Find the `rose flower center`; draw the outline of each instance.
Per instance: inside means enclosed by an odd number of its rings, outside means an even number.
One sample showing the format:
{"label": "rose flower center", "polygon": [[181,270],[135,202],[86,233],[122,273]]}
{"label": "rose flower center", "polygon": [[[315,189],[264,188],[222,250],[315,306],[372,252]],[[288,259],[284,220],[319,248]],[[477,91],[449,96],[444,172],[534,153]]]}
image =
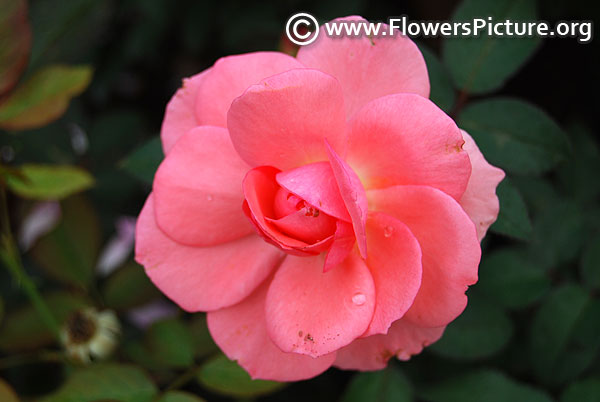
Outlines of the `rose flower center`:
{"label": "rose flower center", "polygon": [[296,195],[281,187],[280,187],[275,195],[274,204],[274,218],[267,217],[267,220],[271,222],[285,234],[309,244],[315,243],[330,237],[335,231],[336,227],[335,218],[323,213],[316,207],[311,205]]}

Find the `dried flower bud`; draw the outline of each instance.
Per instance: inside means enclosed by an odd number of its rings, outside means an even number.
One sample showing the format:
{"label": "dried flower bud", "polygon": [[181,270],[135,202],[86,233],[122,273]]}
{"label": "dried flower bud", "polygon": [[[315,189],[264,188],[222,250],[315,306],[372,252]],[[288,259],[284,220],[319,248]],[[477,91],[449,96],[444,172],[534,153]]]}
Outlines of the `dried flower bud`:
{"label": "dried flower bud", "polygon": [[68,356],[74,360],[84,363],[89,363],[94,360],[101,359],[108,357],[116,347],[120,333],[120,324],[114,312],[109,310],[99,311],[93,308],[87,308],[75,312],[68,318],[61,332],[61,340]]}

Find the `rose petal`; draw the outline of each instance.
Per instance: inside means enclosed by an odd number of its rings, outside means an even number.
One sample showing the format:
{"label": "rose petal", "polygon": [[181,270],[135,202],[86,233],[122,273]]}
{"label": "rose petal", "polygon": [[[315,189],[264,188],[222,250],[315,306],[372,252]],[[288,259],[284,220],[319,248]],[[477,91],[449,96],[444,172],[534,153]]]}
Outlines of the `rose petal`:
{"label": "rose petal", "polygon": [[145,267],[147,275],[162,292],[187,311],[210,311],[237,303],[248,295],[268,276],[281,260],[284,253],[269,245],[256,235],[251,235],[232,242],[206,248],[184,246],[173,241],[162,232],[155,223],[154,214],[154,198],[152,193],[148,198],[137,221],[136,236],[136,261]]}
{"label": "rose petal", "polygon": [[500,169],[491,165],[487,162],[472,138],[467,132],[461,130],[465,143],[462,148],[468,153],[472,167],[472,172],[466,189],[460,200],[460,204],[470,217],[476,226],[479,242],[483,239],[489,227],[496,221],[499,211],[499,202],[496,192],[496,188],[505,176],[504,172]]}
{"label": "rose petal", "polygon": [[417,239],[421,248],[423,272],[421,286],[412,306],[404,316],[419,326],[430,327],[437,327],[446,325],[457,317],[465,308],[467,301],[465,293],[468,287],[477,281],[477,271],[481,252],[474,225],[468,216],[456,201],[446,194],[434,188],[423,186],[395,186],[384,189],[367,191],[370,211],[381,211],[403,222]]}
{"label": "rose petal", "polygon": [[221,349],[230,359],[235,360],[250,374],[253,379],[260,379],[280,381],[296,381],[313,377],[321,373],[330,367],[335,358],[335,353],[330,354],[315,358],[295,353],[284,353],[271,341],[267,333],[265,318],[265,300],[270,280],[266,280],[254,293],[235,306],[208,313],[207,318],[208,327],[214,340]]}
{"label": "rose petal", "polygon": [[308,244],[313,244],[329,237],[335,233],[336,227],[336,220],[333,218],[323,213],[319,213],[317,216],[307,215],[308,211],[304,208],[290,215],[277,219],[266,218],[266,220],[272,223],[284,233],[289,235]]}
{"label": "rose petal", "polygon": [[463,139],[455,122],[429,100],[420,96],[411,94],[401,94],[388,96],[374,100],[357,112],[350,124],[349,145],[346,160],[355,170],[366,189],[380,188],[401,184],[427,185],[440,189],[459,201],[466,188],[471,172],[471,167],[468,155],[462,149]]}
{"label": "rose petal", "polygon": [[300,240],[289,236],[283,233],[276,227],[274,223],[268,220],[269,217],[275,217],[274,204],[274,200],[279,188],[275,180],[278,169],[266,166],[251,169],[243,180],[243,189],[245,197],[244,207],[248,215],[256,226],[257,230],[266,240],[288,252],[296,252],[297,255],[312,255],[317,254],[324,250],[311,250],[309,244]]}
{"label": "rose petal", "polygon": [[296,69],[266,79],[257,85],[253,85],[241,96],[232,103],[228,116],[228,126],[233,143],[240,156],[252,166],[274,166],[283,171],[327,159],[323,143],[325,137],[334,145],[342,150],[346,142],[342,91],[338,82],[332,77],[319,71],[307,69]]}
{"label": "rose petal", "polygon": [[199,125],[195,110],[195,104],[199,85],[206,77],[210,69],[208,69],[189,78],[184,78],[182,85],[171,99],[167,105],[161,131],[161,137],[164,153],[167,155],[180,137]]}
{"label": "rose petal", "polygon": [[364,332],[372,318],[375,298],[373,281],[365,262],[352,252],[345,261],[329,272],[323,274],[324,255],[309,257],[287,256],[277,272],[267,294],[266,309],[267,330],[274,343],[285,352],[294,352],[317,357],[330,353],[348,344]]}
{"label": "rose petal", "polygon": [[256,52],[223,57],[215,63],[206,79],[199,85],[195,105],[195,110],[199,125],[209,125],[227,127],[227,113],[233,100],[244,93],[247,88],[266,78],[292,69],[303,68],[302,64],[292,57],[278,52]]}
{"label": "rose petal", "polygon": [[372,320],[364,336],[387,333],[392,323],[401,318],[411,306],[419,289],[421,283],[422,269],[421,260],[422,256],[420,247],[416,239],[407,227],[397,219],[383,213],[370,213],[367,223],[367,238],[369,250],[367,261],[375,285],[376,299],[375,309]]}
{"label": "rose petal", "polygon": [[[325,27],[321,27],[318,39],[313,43],[303,47],[298,51],[297,58],[305,66],[318,69],[337,78],[343,89],[347,117],[351,117],[357,110],[368,102],[382,96],[397,93],[415,93],[425,97],[429,97],[429,80],[426,65],[421,53],[412,40],[398,33],[384,37],[372,38],[365,37],[351,38],[347,37],[335,38],[326,36]],[[345,17],[333,21],[366,21],[361,17]],[[382,29],[389,33],[389,26],[382,24]]]}
{"label": "rose petal", "polygon": [[331,166],[330,162],[319,162],[302,166],[298,168],[278,173],[276,177],[278,184],[320,210],[329,215],[350,222],[350,216],[339,191]]}
{"label": "rose petal", "polygon": [[327,152],[336,181],[341,195],[348,212],[351,217],[355,235],[360,253],[363,258],[367,258],[366,223],[368,206],[365,191],[357,175],[347,163],[343,161],[327,141],[326,142]]}
{"label": "rose petal", "polygon": [[241,186],[242,180],[249,168],[239,157],[233,148],[226,130],[218,127],[203,126],[194,129],[181,138],[162,163],[155,176],[153,187],[154,192],[157,223],[164,232],[176,241],[188,245],[205,246],[218,244],[239,238],[252,232],[251,226],[243,213],[241,206],[244,199]]}
{"label": "rose petal", "polygon": [[409,360],[412,355],[419,354],[423,348],[437,341],[443,334],[445,327],[424,328],[416,325],[405,319],[401,319],[393,323],[389,330],[387,335],[375,335],[358,339],[338,351],[335,366],[342,369],[366,371],[379,370],[385,368],[389,359],[394,356],[402,360]]}
{"label": "rose petal", "polygon": [[344,221],[338,220],[336,223],[336,230],[333,241],[329,250],[328,250],[324,265],[323,272],[326,272],[334,268],[345,260],[354,247],[356,240],[353,228],[351,224]]}

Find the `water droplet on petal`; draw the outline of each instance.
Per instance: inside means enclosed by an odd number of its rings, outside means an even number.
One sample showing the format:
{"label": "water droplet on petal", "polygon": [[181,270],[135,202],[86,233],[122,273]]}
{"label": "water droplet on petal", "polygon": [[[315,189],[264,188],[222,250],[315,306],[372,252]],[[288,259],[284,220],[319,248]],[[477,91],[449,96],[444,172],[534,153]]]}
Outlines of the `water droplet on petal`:
{"label": "water droplet on petal", "polygon": [[207,195],[206,197],[207,201],[211,201],[213,200],[213,196],[211,195]]}
{"label": "water droplet on petal", "polygon": [[366,297],[364,294],[360,293],[356,293],[352,298],[352,301],[355,305],[359,306],[363,305],[366,301]]}
{"label": "water droplet on petal", "polygon": [[384,230],[384,236],[387,238],[391,237],[394,231],[394,228],[391,226],[386,226]]}

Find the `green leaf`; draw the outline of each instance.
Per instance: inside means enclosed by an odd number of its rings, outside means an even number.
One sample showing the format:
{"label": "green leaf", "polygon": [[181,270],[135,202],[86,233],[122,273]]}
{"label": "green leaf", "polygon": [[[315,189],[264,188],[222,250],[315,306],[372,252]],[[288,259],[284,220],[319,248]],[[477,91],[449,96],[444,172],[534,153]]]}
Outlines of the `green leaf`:
{"label": "green leaf", "polygon": [[531,257],[542,267],[546,269],[556,269],[562,264],[573,261],[577,259],[587,237],[586,228],[586,221],[588,217],[578,204],[570,200],[563,200],[559,199],[543,210],[539,211],[533,222],[533,231],[531,249]]}
{"label": "green leaf", "polygon": [[5,402],[19,402],[19,399],[17,395],[10,385],[1,378],[0,379],[0,401]]}
{"label": "green leaf", "polygon": [[151,185],[153,181],[154,175],[164,157],[160,137],[156,137],[144,144],[129,155],[120,165],[123,169],[144,183]]}
{"label": "green leaf", "polygon": [[510,172],[518,174],[539,175],[553,168],[570,153],[570,145],[564,132],[545,112],[533,105],[520,100],[509,98],[494,98],[473,103],[466,107],[458,117],[459,126],[470,133],[489,162]]}
{"label": "green leaf", "polygon": [[[445,39],[443,43],[443,59],[451,74],[457,88],[466,93],[480,94],[493,91],[503,86],[505,82],[523,66],[532,55],[541,41],[536,37],[524,38],[490,36],[485,30],[476,37],[461,37]],[[452,22],[471,22],[476,18],[483,18],[492,17],[496,22],[505,20],[518,21],[531,21],[537,19],[534,0],[464,0],[456,10],[452,18]]]}
{"label": "green leaf", "polygon": [[527,209],[527,207],[519,191],[514,187],[509,179],[505,178],[496,189],[500,204],[500,209],[498,218],[490,228],[492,232],[498,233],[522,240],[530,240],[532,233],[532,226]]}
{"label": "green leaf", "polygon": [[92,69],[88,66],[75,66],[53,65],[40,70],[15,90],[5,102],[0,105],[0,127],[9,130],[22,130],[35,128],[43,126],[59,118],[67,110],[70,100],[84,91],[90,83],[92,76]]}
{"label": "green leaf", "polygon": [[563,393],[560,399],[560,402],[600,402],[600,379],[596,378],[590,378],[571,383]]}
{"label": "green leaf", "polygon": [[467,360],[480,359],[494,355],[504,348],[513,334],[513,325],[508,316],[496,305],[488,302],[484,299],[470,295],[468,304],[466,309],[456,320],[449,324],[441,339],[429,348],[433,351],[442,356],[456,359]]}
{"label": "green leaf", "polygon": [[59,200],[90,188],[94,183],[92,176],[84,170],[73,166],[64,166],[44,165],[28,164],[20,167],[20,176],[11,175],[7,177],[7,185],[10,190],[24,198],[39,200]]}
{"label": "green leaf", "polygon": [[449,74],[445,67],[441,63],[436,55],[424,45],[419,44],[419,48],[421,51],[426,62],[428,71],[431,89],[430,94],[430,99],[439,107],[446,112],[449,113],[454,104],[455,98],[455,92]]}
{"label": "green leaf", "polygon": [[[29,303],[23,307],[13,311],[7,314],[6,319],[0,329],[0,350],[7,351],[13,352],[34,349],[52,343],[54,339],[51,331],[47,328],[37,312]],[[88,300],[82,296],[63,292],[57,292],[44,295],[44,300],[47,304],[54,315],[58,322],[64,322],[70,314],[79,309],[90,305]]]}
{"label": "green leaf", "polygon": [[530,357],[536,376],[541,380],[548,383],[552,381],[558,369],[561,355],[567,348],[569,340],[574,334],[578,319],[582,316],[590,299],[588,294],[581,288],[575,285],[565,285],[552,292],[537,312],[532,322],[530,337]]}
{"label": "green leaf", "polygon": [[58,391],[47,397],[42,399],[42,402],[92,402],[100,400],[116,400],[120,402],[151,402],[158,390],[145,373],[137,367],[117,364],[97,364],[87,368],[79,369],[72,374]]}
{"label": "green leaf", "polygon": [[281,388],[286,384],[277,382],[260,380],[252,380],[246,371],[235,362],[229,360],[223,355],[219,355],[205,363],[202,367],[197,377],[199,382],[208,389],[214,392],[235,397],[254,397],[271,393]]}
{"label": "green leaf", "polygon": [[596,361],[600,350],[600,300],[595,299],[589,301],[578,317],[573,329],[567,345],[557,361],[555,370],[553,371],[551,380],[555,384],[563,384],[571,381],[578,377]]}
{"label": "green leaf", "polygon": [[372,372],[367,372],[355,374],[343,395],[341,402],[362,402],[366,401],[389,402],[410,402],[414,400],[412,388],[406,377],[394,366],[390,365],[384,370]]}
{"label": "green leaf", "polygon": [[557,202],[560,198],[554,183],[545,178],[521,176],[510,177],[510,182],[516,187],[528,206],[530,207],[532,211],[541,211],[546,209]]}
{"label": "green leaf", "polygon": [[26,66],[30,51],[32,38],[30,26],[27,16],[27,4],[26,0],[13,0],[0,2],[0,97],[12,89],[18,80]]}
{"label": "green leaf", "polygon": [[55,279],[71,284],[82,286],[89,284],[93,280],[96,260],[100,245],[100,230],[98,220],[92,206],[82,197],[71,197],[61,202],[62,219],[55,229],[40,239],[32,249],[31,254],[36,263]]}
{"label": "green leaf", "polygon": [[[97,34],[108,25],[111,7],[106,2],[91,0],[70,0],[69,7],[56,7],[51,0],[31,1],[30,18],[32,22],[33,36],[33,45],[31,53],[30,67],[37,68],[39,64],[51,61],[65,61],[96,60],[98,49],[104,40]],[[111,59],[111,66],[115,61]]]}
{"label": "green leaf", "polygon": [[507,308],[521,308],[531,305],[546,293],[550,287],[550,281],[544,270],[537,266],[526,258],[522,252],[516,249],[505,248],[484,256],[479,270],[479,279],[476,288],[499,304]]}
{"label": "green leaf", "polygon": [[202,402],[205,400],[194,395],[186,392],[180,391],[168,391],[164,396],[160,398],[157,402]]}
{"label": "green leaf", "polygon": [[189,324],[189,329],[192,334],[193,338],[195,353],[195,357],[202,358],[220,351],[218,347],[214,342],[208,328],[206,321],[206,315],[197,313],[198,314],[194,314]]}
{"label": "green leaf", "polygon": [[159,321],[153,323],[148,331],[145,343],[147,349],[153,360],[159,363],[163,366],[172,367],[187,367],[193,364],[194,360],[194,345],[191,333],[185,325],[181,321],[176,318],[171,318]]}
{"label": "green leaf", "polygon": [[517,382],[508,377],[503,373],[493,370],[480,370],[457,377],[442,381],[441,383],[430,385],[423,389],[420,395],[424,400],[434,402],[525,402],[551,402],[552,400],[545,392]]}
{"label": "green leaf", "polygon": [[600,289],[600,233],[590,240],[582,256],[580,266],[581,275],[584,286],[590,289]]}
{"label": "green leaf", "polygon": [[144,268],[137,264],[132,262],[120,268],[108,278],[102,292],[106,306],[116,310],[125,310],[142,305],[160,296],[160,293],[144,272]]}
{"label": "green leaf", "polygon": [[586,127],[580,124],[571,124],[566,130],[569,135],[569,139],[573,146],[573,153],[576,157],[569,158],[557,171],[561,193],[566,193],[571,195],[580,203],[585,203],[596,204],[600,194],[600,180],[597,180],[597,174],[600,170],[600,148],[594,133]]}

